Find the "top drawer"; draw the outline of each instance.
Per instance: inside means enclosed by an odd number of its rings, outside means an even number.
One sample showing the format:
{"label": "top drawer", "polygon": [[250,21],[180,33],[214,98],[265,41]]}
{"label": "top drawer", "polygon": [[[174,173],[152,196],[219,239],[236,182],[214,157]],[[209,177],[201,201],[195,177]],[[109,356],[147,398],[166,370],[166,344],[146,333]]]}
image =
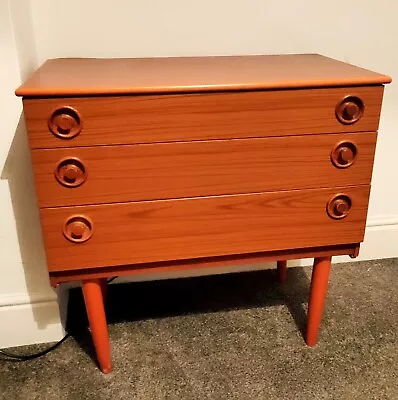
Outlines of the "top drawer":
{"label": "top drawer", "polygon": [[382,86],[320,89],[263,91],[168,95],[142,95],[119,97],[96,97],[33,99],[24,99],[24,109],[31,148],[44,148],[161,142],[257,137],[288,135],[370,131],[377,131],[384,87]]}

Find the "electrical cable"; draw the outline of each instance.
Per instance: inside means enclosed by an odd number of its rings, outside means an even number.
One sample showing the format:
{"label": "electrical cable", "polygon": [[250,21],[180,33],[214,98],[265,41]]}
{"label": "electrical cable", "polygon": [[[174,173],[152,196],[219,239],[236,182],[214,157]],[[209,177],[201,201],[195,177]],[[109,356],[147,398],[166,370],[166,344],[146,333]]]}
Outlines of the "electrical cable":
{"label": "electrical cable", "polygon": [[40,352],[32,354],[26,355],[21,355],[10,353],[6,351],[2,350],[0,350],[0,354],[12,359],[20,361],[26,361],[41,357],[45,355],[51,351],[54,350],[70,337],[70,333],[67,333],[62,339],[53,345],[46,349]]}
{"label": "electrical cable", "polygon": [[[4,350],[0,349],[0,354],[16,361],[26,361],[41,357],[54,350],[58,347],[70,337],[71,335],[70,333],[66,333],[66,334],[63,338],[53,345],[46,349],[37,353],[30,354],[26,355],[22,355],[10,353]],[[113,281],[118,277],[117,276],[110,278],[107,282],[107,283],[111,283]]]}

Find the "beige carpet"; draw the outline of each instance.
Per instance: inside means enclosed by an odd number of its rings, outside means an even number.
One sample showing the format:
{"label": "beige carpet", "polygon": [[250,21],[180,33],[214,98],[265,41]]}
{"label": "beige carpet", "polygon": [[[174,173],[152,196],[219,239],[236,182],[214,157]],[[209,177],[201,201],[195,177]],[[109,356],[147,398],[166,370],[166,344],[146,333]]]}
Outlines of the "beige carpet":
{"label": "beige carpet", "polygon": [[[398,260],[380,261],[337,265],[333,267],[328,297],[319,344],[316,348],[307,348],[302,337],[304,325],[311,268],[290,268],[287,285],[281,286],[276,283],[276,275],[274,270],[190,279],[116,285],[110,288],[108,308],[109,329],[113,352],[114,371],[109,375],[101,374],[91,358],[92,348],[85,324],[81,294],[78,289],[72,292],[70,306],[72,319],[68,322],[75,335],[53,352],[43,358],[27,362],[0,361],[0,399],[56,399],[295,399],[299,400],[338,399],[398,399]],[[13,349],[22,352],[38,351],[48,345]]]}

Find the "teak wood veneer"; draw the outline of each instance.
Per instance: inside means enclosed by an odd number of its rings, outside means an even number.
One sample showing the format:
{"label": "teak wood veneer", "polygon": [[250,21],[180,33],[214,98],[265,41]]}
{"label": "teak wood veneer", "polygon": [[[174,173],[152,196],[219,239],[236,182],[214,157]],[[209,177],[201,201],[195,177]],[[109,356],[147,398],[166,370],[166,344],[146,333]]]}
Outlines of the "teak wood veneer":
{"label": "teak wood veneer", "polygon": [[373,163],[384,87],[392,78],[318,55],[303,55],[126,59],[49,59],[15,92],[23,101],[50,280],[53,286],[70,281],[81,281],[92,336],[101,371],[111,372],[111,357],[104,306],[107,278],[117,275],[144,274],[276,260],[279,282],[286,280],[287,259],[315,257],[310,293],[306,341],[311,347],[316,343],[325,300],[332,255],[357,256],[364,237]]}

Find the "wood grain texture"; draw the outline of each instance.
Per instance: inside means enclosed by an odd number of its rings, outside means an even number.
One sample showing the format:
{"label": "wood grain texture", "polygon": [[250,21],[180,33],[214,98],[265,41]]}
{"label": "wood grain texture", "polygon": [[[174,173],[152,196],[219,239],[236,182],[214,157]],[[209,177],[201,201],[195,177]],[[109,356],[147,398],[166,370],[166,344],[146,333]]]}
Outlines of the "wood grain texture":
{"label": "wood grain texture", "polygon": [[[90,268],[104,266],[195,258],[202,257],[226,255],[361,242],[363,240],[370,187],[366,186],[355,187],[293,191],[212,197],[113,204],[78,207],[51,208],[41,209],[41,217],[44,240],[47,251],[48,266],[50,271]],[[77,244],[69,242],[62,233],[64,223],[72,215],[84,215],[93,222],[93,236],[86,242]],[[336,194],[343,192],[352,199],[352,209],[348,216],[341,220],[331,219],[326,212],[326,204]]]}
{"label": "wood grain texture", "polygon": [[317,55],[285,55],[280,56],[212,57],[146,59],[63,59],[46,61],[15,93],[22,96],[39,202],[41,222],[51,284],[82,280],[88,318],[101,370],[107,374],[111,369],[109,343],[103,301],[106,296],[106,277],[156,272],[161,273],[217,266],[240,262],[277,261],[280,281],[285,279],[287,258],[316,257],[312,283],[307,340],[308,345],[315,345],[325,297],[331,256],[341,254],[356,256],[364,236],[375,147],[384,87],[390,77]]}
{"label": "wood grain texture", "polygon": [[[39,207],[50,207],[188,197],[257,192],[337,186],[370,184],[376,139],[376,133],[360,133],[266,138],[262,139],[249,139],[115,146],[88,147],[42,150],[32,150],[32,156]],[[77,188],[71,188],[60,184],[54,175],[57,165],[68,165],[68,156],[71,160],[71,165],[75,167],[75,157],[79,159],[87,172],[87,180]],[[358,151],[353,164],[348,168],[337,168],[331,161],[332,150],[341,143],[355,143]]]}
{"label": "wood grain texture", "polygon": [[272,251],[261,253],[254,253],[237,255],[202,258],[165,262],[160,262],[141,264],[133,264],[84,269],[78,269],[62,271],[54,271],[50,272],[50,279],[51,285],[55,287],[61,283],[72,281],[80,281],[85,279],[110,278],[115,276],[138,275],[155,273],[160,274],[170,273],[171,278],[176,272],[187,270],[198,270],[204,268],[216,268],[229,266],[246,265],[249,271],[254,263],[266,263],[281,260],[290,260],[304,258],[320,257],[340,255],[348,255],[355,258],[358,254],[360,244],[345,244],[340,245]]}
{"label": "wood grain texture", "polygon": [[237,90],[266,89],[299,88],[384,84],[392,81],[390,77],[315,54],[299,55],[196,57],[129,59],[59,59],[49,60],[40,68],[33,75],[26,83],[16,90],[17,96],[56,96],[118,94],[186,92],[220,90],[226,91]]}
{"label": "wood grain texture", "polygon": [[[112,97],[53,99],[32,99],[24,100],[24,110],[30,144],[31,148],[45,148],[144,143],[276,136],[364,131],[377,131],[378,127],[384,86],[366,87],[257,92],[221,93],[193,94],[187,95]],[[72,107],[79,112],[82,124],[81,133],[69,140],[57,138],[48,129],[48,119],[53,111],[60,107]],[[360,120],[352,125],[345,125],[338,121],[335,114],[336,105],[347,95],[358,96],[365,104],[364,113]]]}

